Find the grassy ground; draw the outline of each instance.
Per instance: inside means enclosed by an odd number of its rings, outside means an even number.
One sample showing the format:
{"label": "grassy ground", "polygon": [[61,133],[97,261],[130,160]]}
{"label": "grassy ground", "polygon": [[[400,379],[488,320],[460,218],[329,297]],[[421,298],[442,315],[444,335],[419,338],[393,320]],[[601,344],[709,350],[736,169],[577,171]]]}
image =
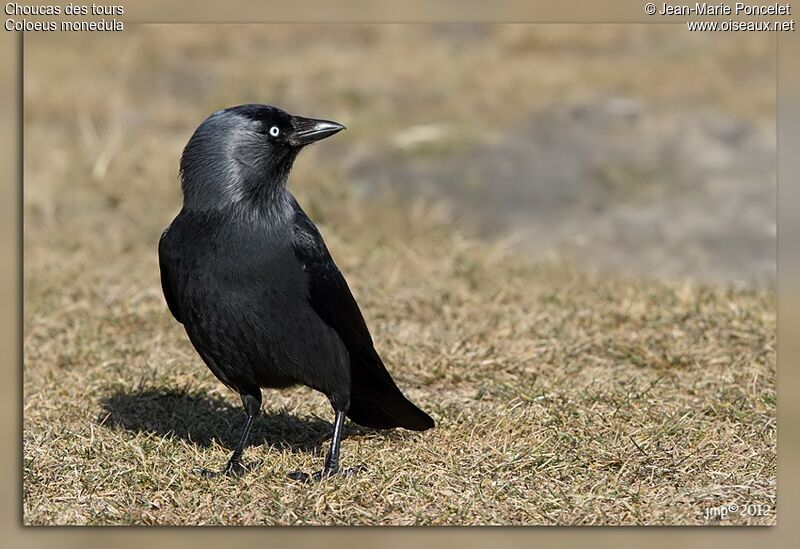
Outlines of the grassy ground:
{"label": "grassy ground", "polygon": [[[775,523],[775,292],[711,287],[584,273],[561,263],[535,263],[515,255],[507,245],[465,238],[439,205],[363,196],[347,185],[346,170],[311,149],[300,156],[292,187],[319,226],[360,302],[379,349],[402,388],[437,420],[437,429],[422,434],[371,431],[351,426],[343,451],[344,465],[367,464],[361,475],[310,486],[288,481],[288,471],[319,469],[327,446],[331,415],[324,398],[305,389],[268,393],[245,458],[262,464],[243,479],[201,479],[190,471],[195,466],[220,467],[227,458],[243,419],[238,400],[208,373],[162,302],[155,252],[158,235],[180,205],[176,174],[179,150],[200,118],[220,106],[276,95],[286,106],[348,122],[347,145],[356,147],[375,139],[404,112],[403,125],[474,115],[474,124],[512,125],[517,114],[582,93],[581,81],[609,91],[622,88],[665,105],[706,101],[761,121],[774,100],[755,85],[730,91],[727,79],[770,58],[770,42],[753,37],[703,44],[718,63],[688,57],[680,44],[702,38],[628,26],[587,33],[573,27],[532,33],[518,27],[491,30],[489,39],[474,38],[469,28],[443,37],[423,27],[335,28],[322,44],[309,28],[150,27],[90,44],[84,37],[26,38],[24,521],[36,524],[705,524],[707,508],[731,504],[772,506],[769,517],[731,515],[724,523]],[[632,44],[661,60],[663,74],[706,75],[702,80],[685,77],[679,86],[653,84],[655,69],[627,51]],[[615,72],[591,68],[599,58],[618,60]],[[409,46],[427,44],[426,56],[407,56]],[[268,77],[256,69],[275,59]],[[505,58],[512,70],[498,70],[497,58]],[[307,62],[298,67],[275,52]],[[420,73],[431,77],[428,86],[418,86]]]}

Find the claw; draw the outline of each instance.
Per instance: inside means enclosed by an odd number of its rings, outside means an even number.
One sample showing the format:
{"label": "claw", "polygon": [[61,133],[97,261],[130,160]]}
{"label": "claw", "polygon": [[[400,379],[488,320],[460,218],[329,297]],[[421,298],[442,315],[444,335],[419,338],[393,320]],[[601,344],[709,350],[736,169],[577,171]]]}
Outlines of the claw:
{"label": "claw", "polygon": [[300,471],[294,471],[288,475],[290,479],[304,483],[317,482],[334,477],[349,478],[366,469],[366,467],[362,464],[356,465],[358,466],[341,469],[326,469],[310,474]]}
{"label": "claw", "polygon": [[200,467],[194,467],[193,472],[205,478],[213,478],[224,475],[231,478],[240,478],[246,473],[255,469],[261,464],[260,460],[248,464],[244,464],[240,461],[229,461],[223,469],[218,471]]}

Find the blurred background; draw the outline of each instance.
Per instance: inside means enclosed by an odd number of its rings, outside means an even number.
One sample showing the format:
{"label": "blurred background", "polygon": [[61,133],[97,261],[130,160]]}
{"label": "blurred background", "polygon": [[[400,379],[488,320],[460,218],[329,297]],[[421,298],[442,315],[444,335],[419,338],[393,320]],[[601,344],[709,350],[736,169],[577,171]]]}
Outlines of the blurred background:
{"label": "blurred background", "polygon": [[[621,271],[647,276],[752,285],[772,285],[775,276],[776,206],[775,157],[775,37],[767,33],[689,33],[680,25],[386,25],[135,25],[118,34],[29,34],[25,46],[26,242],[36,241],[38,251],[63,250],[83,231],[103,231],[102,248],[107,254],[131,238],[152,241],[180,204],[177,168],[181,149],[201,119],[221,107],[250,102],[272,103],[294,113],[335,119],[349,127],[347,133],[302,153],[291,186],[307,202],[326,201],[345,191],[377,202],[386,198],[432,207],[467,235],[499,239],[533,257],[571,261],[589,269]],[[347,188],[321,190],[328,182]],[[30,252],[30,261],[48,261]]]}

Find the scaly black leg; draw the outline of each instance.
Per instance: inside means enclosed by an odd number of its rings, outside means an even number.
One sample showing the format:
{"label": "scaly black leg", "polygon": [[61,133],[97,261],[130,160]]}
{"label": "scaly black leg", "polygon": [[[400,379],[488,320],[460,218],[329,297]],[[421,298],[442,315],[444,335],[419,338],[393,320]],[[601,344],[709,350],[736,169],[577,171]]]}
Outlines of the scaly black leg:
{"label": "scaly black leg", "polygon": [[247,413],[247,417],[239,440],[226,466],[220,471],[214,471],[202,468],[196,469],[202,475],[210,478],[223,474],[236,477],[241,476],[252,467],[243,465],[242,458],[244,450],[248,441],[254,419],[259,413],[261,404],[260,395],[260,390],[257,399],[254,395],[246,394],[241,395],[243,404]]}
{"label": "scaly black leg", "polygon": [[339,458],[341,442],[345,417],[345,411],[337,411],[335,419],[333,436],[331,446],[327,455],[322,473],[323,476],[329,476],[337,474],[339,471]]}
{"label": "scaly black leg", "polygon": [[302,482],[317,481],[333,476],[349,476],[363,469],[363,465],[352,468],[341,470],[339,466],[339,457],[345,417],[346,411],[340,410],[336,412],[333,435],[331,445],[326,458],[323,470],[310,475],[306,473],[298,471],[290,473],[289,477]]}

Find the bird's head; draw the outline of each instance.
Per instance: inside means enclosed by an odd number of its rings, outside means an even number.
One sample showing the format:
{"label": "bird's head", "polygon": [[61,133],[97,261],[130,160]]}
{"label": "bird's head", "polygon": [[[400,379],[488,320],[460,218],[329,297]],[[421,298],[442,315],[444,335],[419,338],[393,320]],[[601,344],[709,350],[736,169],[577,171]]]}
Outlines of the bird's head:
{"label": "bird's head", "polygon": [[201,209],[218,208],[247,201],[253,204],[266,203],[283,189],[295,158],[303,147],[343,130],[344,126],[333,121],[293,116],[278,108],[269,105],[249,104],[224,109],[213,113],[197,128],[184,149],[180,167],[185,206]]}

